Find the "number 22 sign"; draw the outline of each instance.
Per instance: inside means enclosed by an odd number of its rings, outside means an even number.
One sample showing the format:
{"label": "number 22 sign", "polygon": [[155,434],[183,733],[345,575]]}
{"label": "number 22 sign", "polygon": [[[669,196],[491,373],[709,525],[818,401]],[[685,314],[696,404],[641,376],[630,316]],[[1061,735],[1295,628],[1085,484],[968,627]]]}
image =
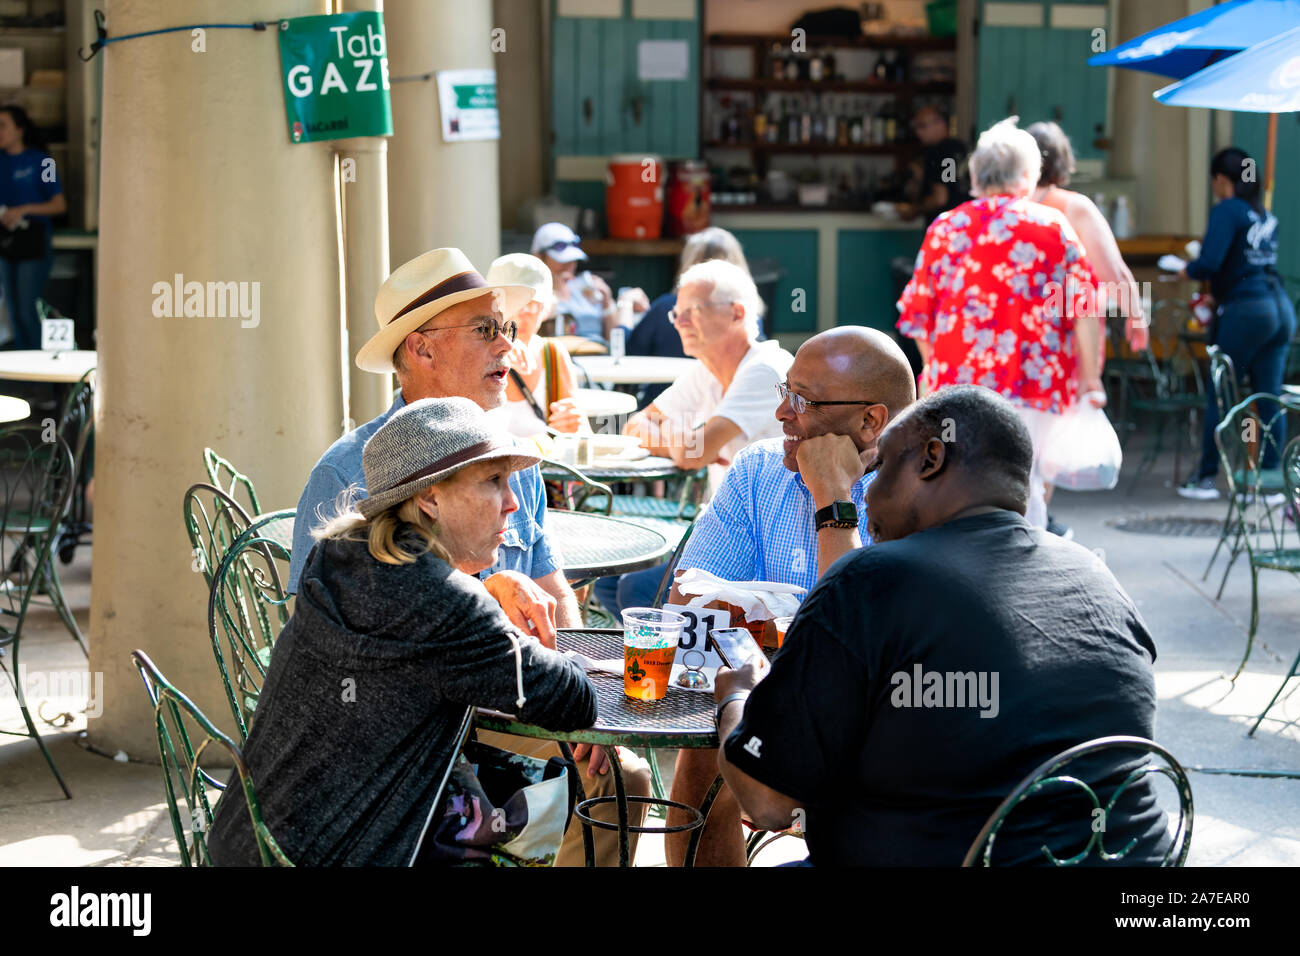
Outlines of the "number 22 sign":
{"label": "number 22 sign", "polygon": [[[703,667],[716,667],[724,665],[709,636],[711,630],[724,629],[731,626],[731,613],[725,610],[692,606],[665,605],[663,609],[681,614],[687,619],[680,636],[676,663],[684,665],[683,654],[691,650],[697,650],[704,654]],[[691,661],[692,667],[697,662],[692,655]]]}

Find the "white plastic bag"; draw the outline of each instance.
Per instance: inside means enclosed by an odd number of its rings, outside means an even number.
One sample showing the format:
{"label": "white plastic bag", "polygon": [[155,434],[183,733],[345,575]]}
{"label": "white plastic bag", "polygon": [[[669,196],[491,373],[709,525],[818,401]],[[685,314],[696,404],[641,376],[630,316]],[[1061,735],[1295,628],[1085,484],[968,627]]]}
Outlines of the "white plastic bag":
{"label": "white plastic bag", "polygon": [[1048,433],[1038,466],[1045,482],[1073,491],[1092,491],[1113,489],[1118,482],[1122,459],[1119,439],[1101,407],[1096,407],[1084,397],[1064,413]]}

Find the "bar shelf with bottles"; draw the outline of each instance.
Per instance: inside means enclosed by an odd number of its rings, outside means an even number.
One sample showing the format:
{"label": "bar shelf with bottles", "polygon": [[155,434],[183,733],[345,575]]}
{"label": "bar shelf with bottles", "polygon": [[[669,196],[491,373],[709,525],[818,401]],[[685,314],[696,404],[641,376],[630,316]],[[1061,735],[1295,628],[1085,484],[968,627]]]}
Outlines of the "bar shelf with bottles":
{"label": "bar shelf with bottles", "polygon": [[[955,39],[923,36],[809,37],[794,50],[790,35],[711,34],[708,38],[704,103],[701,112],[701,143],[712,159],[720,204],[770,209],[790,207],[788,190],[771,189],[788,177],[802,184],[816,183],[829,185],[824,202],[801,202],[803,208],[868,208],[875,199],[889,198],[899,185],[906,162],[921,152],[910,125],[914,110],[925,104],[935,104],[950,114],[955,91]],[[860,157],[867,166],[843,167],[847,155]],[[749,167],[737,164],[738,153],[749,155]],[[806,156],[810,162],[819,165],[799,164],[798,156]]]}

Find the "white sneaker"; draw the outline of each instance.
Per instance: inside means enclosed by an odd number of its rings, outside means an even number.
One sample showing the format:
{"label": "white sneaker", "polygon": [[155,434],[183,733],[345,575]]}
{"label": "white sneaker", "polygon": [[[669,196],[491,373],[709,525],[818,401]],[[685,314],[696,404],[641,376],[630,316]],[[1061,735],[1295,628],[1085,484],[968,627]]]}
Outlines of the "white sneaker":
{"label": "white sneaker", "polygon": [[1205,477],[1197,479],[1190,479],[1182,485],[1177,488],[1178,495],[1185,498],[1200,500],[1214,500],[1219,498],[1220,494],[1214,477]]}

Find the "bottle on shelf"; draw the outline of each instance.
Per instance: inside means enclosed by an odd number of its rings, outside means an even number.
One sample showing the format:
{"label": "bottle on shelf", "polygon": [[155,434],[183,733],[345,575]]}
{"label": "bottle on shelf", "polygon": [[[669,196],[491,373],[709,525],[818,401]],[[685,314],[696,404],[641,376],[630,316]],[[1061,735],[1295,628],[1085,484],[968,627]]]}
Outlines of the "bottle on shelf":
{"label": "bottle on shelf", "polygon": [[827,47],[823,56],[826,79],[833,81],[840,79],[837,73],[837,64],[835,55],[832,48]]}
{"label": "bottle on shelf", "polygon": [[799,130],[798,141],[800,144],[807,145],[811,142],[812,134],[812,113],[810,100],[805,98],[799,118]]}
{"label": "bottle on shelf", "polygon": [[786,128],[784,141],[788,144],[797,144],[800,140],[800,127],[801,119],[797,99],[792,97],[787,100],[785,118]]}
{"label": "bottle on shelf", "polygon": [[809,80],[813,82],[821,82],[824,78],[824,61],[820,51],[814,51],[810,57],[808,62],[809,72]]}
{"label": "bottle on shelf", "polygon": [[769,52],[768,63],[768,72],[770,77],[775,80],[784,80],[786,76],[786,60],[779,41],[774,41]]}
{"label": "bottle on shelf", "polygon": [[814,107],[811,125],[811,141],[814,143],[821,143],[825,141],[826,127],[825,120],[820,108]]}
{"label": "bottle on shelf", "polygon": [[898,142],[898,130],[897,109],[894,101],[887,101],[884,108],[885,115],[884,143],[891,144]]}
{"label": "bottle on shelf", "polygon": [[884,106],[882,105],[871,118],[871,135],[870,140],[872,145],[882,145],[885,141],[885,132],[886,128],[885,123]]}
{"label": "bottle on shelf", "polygon": [[877,59],[873,71],[873,79],[879,82],[886,82],[889,77],[889,67],[886,57],[887,51],[877,55]]}

